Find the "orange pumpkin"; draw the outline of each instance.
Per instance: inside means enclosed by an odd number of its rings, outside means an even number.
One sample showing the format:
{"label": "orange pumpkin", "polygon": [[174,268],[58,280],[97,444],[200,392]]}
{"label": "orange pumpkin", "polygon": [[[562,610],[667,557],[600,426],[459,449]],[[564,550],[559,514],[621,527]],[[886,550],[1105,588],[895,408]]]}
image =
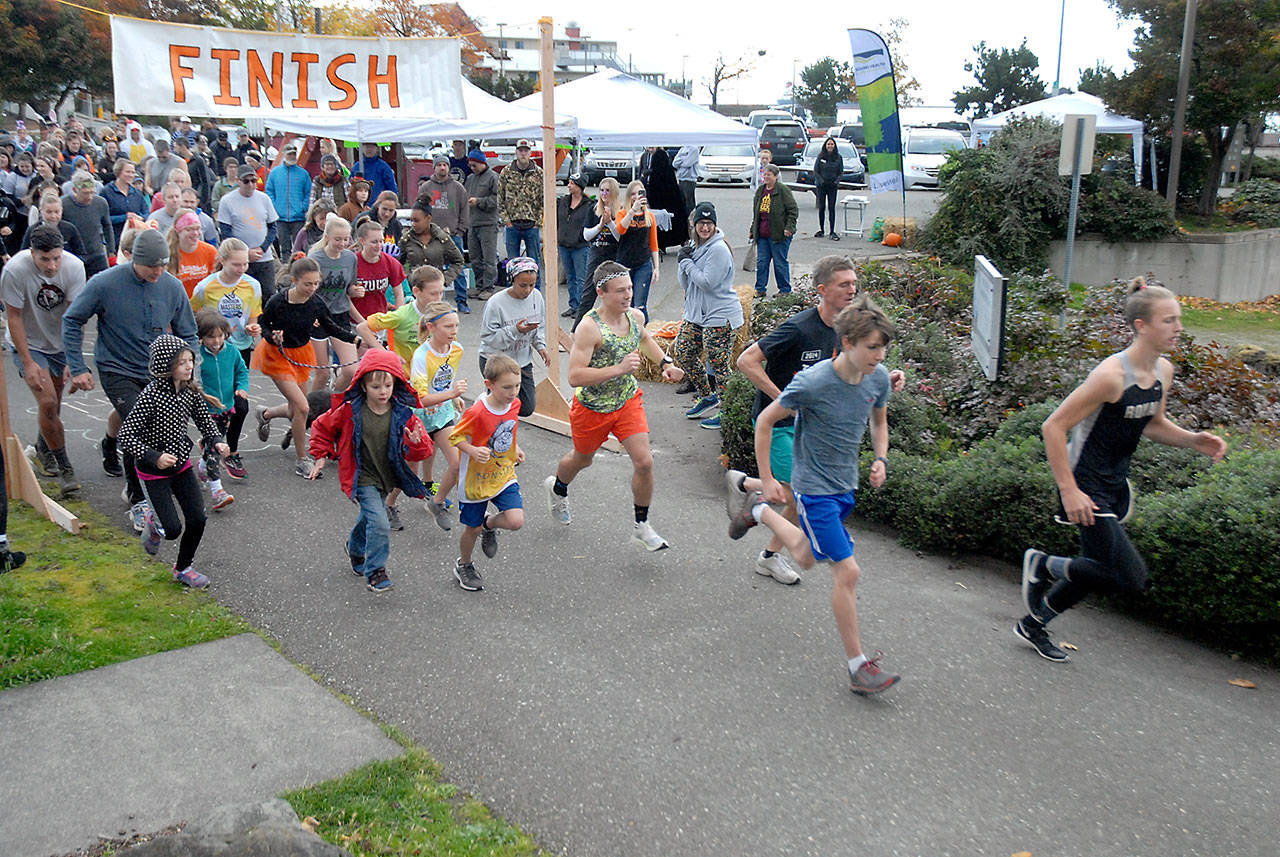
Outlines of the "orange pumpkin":
{"label": "orange pumpkin", "polygon": [[903,241],[902,235],[896,232],[889,232],[884,237],[882,243],[883,246],[897,247],[902,245]]}

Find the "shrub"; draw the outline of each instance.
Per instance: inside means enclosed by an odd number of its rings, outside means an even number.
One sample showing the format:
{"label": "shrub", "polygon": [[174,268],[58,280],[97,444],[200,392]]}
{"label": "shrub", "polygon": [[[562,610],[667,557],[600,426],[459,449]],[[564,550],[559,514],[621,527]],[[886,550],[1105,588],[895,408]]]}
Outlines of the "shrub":
{"label": "shrub", "polygon": [[[1176,223],[1164,197],[1151,190],[1142,188],[1119,176],[1096,173],[1082,178],[1077,232],[1099,233],[1108,242],[1127,242],[1154,241],[1177,232]],[[1066,223],[1064,219],[1059,237],[1066,237]]]}
{"label": "shrub", "polygon": [[1280,158],[1270,157],[1255,157],[1252,162],[1250,179],[1270,179],[1274,181],[1280,181]]}
{"label": "shrub", "polygon": [[1267,179],[1255,178],[1240,185],[1235,194],[1229,199],[1220,204],[1219,208],[1231,221],[1239,223],[1251,223],[1261,228],[1280,227],[1280,182]]}
{"label": "shrub", "polygon": [[756,391],[754,385],[741,372],[733,370],[721,391],[720,415],[721,419],[721,445],[722,459],[728,468],[741,470],[751,475],[758,475],[754,452],[754,426],[751,413]]}

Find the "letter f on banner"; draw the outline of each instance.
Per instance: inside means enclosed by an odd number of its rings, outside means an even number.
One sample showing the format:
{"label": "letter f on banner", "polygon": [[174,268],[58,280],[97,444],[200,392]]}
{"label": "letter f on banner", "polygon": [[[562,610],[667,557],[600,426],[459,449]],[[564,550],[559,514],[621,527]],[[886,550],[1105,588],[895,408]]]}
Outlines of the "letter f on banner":
{"label": "letter f on banner", "polygon": [[865,29],[849,29],[853,57],[854,75],[864,131],[868,178],[871,193],[902,192],[904,187],[902,170],[903,158],[895,82],[890,55],[886,43],[879,34]]}

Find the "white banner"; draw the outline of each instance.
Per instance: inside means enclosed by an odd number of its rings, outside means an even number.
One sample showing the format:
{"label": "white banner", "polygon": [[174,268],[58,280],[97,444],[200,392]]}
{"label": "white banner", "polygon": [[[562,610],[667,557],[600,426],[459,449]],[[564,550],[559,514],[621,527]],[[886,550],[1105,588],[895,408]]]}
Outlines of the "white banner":
{"label": "white banner", "polygon": [[333,37],[159,23],[112,16],[112,58],[116,111],[120,113],[242,118],[305,114],[361,119],[374,117],[465,118],[461,81],[460,49],[458,39],[417,39]]}

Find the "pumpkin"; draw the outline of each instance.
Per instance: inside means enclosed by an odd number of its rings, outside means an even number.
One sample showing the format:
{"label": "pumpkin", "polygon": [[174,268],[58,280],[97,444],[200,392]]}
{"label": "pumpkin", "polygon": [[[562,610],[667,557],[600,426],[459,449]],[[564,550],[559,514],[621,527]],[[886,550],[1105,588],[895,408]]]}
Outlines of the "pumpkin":
{"label": "pumpkin", "polygon": [[902,235],[896,232],[889,232],[884,237],[882,243],[883,246],[897,247],[902,245],[903,241]]}

